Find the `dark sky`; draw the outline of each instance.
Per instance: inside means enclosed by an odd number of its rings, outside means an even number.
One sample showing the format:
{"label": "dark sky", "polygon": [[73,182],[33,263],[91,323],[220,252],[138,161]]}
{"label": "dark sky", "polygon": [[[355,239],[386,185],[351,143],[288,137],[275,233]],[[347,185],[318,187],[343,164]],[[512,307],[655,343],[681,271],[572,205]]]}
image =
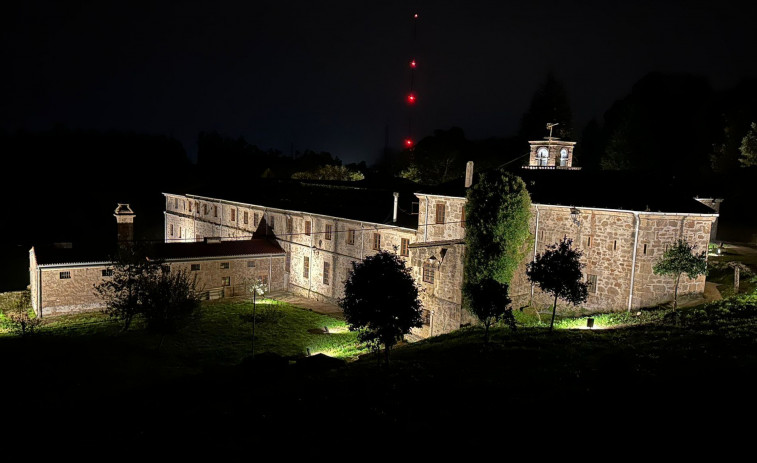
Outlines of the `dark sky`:
{"label": "dark sky", "polygon": [[[132,130],[176,136],[193,155],[198,131],[216,130],[231,137],[241,136],[262,148],[326,150],[348,161],[374,158],[384,147],[385,127],[389,127],[389,144],[398,148],[408,129],[408,110],[404,101],[409,85],[408,60],[416,57],[418,64],[415,86],[419,101],[413,112],[413,132],[421,138],[437,128],[462,127],[470,139],[513,135],[535,90],[550,70],[567,86],[578,128],[592,117],[601,116],[613,101],[627,94],[634,82],[652,70],[705,74],[717,90],[734,84],[745,77],[757,77],[755,3],[679,1],[547,1],[513,2],[499,1],[373,2],[261,1],[229,2],[100,2],[25,2],[0,14],[3,98],[0,102],[0,128],[45,130],[60,122],[71,128]],[[420,14],[416,39],[411,34],[412,13]]]}

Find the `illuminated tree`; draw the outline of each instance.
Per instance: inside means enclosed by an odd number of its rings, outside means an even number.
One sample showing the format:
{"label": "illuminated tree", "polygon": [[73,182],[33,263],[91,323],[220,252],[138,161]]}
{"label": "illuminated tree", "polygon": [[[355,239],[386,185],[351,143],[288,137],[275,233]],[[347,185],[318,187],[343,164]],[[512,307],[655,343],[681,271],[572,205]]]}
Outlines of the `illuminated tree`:
{"label": "illuminated tree", "polygon": [[676,244],[668,248],[660,259],[653,267],[653,272],[657,275],[662,275],[675,277],[674,305],[673,309],[677,309],[677,301],[678,289],[681,276],[686,275],[690,280],[707,273],[707,259],[706,250],[697,254],[693,252],[696,246],[692,246],[685,240],[679,239]]}
{"label": "illuminated tree", "polygon": [[12,294],[2,300],[0,311],[0,315],[4,313],[12,331],[22,336],[33,335],[41,323],[41,319],[37,318],[31,306],[31,295],[29,289],[18,294]]}
{"label": "illuminated tree", "polygon": [[352,262],[352,269],[344,286],[344,297],[338,301],[351,330],[359,332],[359,339],[364,342],[384,344],[385,360],[388,366],[390,348],[413,328],[422,327],[422,304],[418,297],[418,289],[409,269],[395,252],[381,251],[376,254],[366,257],[362,262]]}
{"label": "illuminated tree", "polygon": [[481,281],[476,284],[466,283],[463,290],[469,310],[483,323],[485,331],[484,335],[485,343],[489,343],[489,332],[491,325],[503,319],[507,320],[510,326],[514,328],[514,319],[510,305],[511,301],[508,295],[508,286],[490,278]]}
{"label": "illuminated tree", "polygon": [[583,265],[580,261],[583,252],[572,248],[572,240],[566,236],[558,243],[547,246],[545,253],[537,254],[533,262],[528,264],[526,273],[529,280],[543,291],[554,296],[553,311],[549,330],[553,329],[556,311],[556,306],[558,298],[562,299],[574,305],[584,302],[588,296],[587,284],[582,282],[583,276],[582,271]]}
{"label": "illuminated tree", "polygon": [[745,167],[757,166],[757,123],[752,122],[750,129],[742,140],[740,147],[741,156],[739,160],[742,166]]}

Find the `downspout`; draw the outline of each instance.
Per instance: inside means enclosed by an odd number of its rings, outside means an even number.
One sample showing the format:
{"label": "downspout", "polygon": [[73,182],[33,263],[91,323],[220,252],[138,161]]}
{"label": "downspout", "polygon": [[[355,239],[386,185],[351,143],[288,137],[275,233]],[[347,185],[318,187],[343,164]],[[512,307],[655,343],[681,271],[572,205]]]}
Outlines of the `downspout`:
{"label": "downspout", "polygon": [[[538,243],[539,219],[539,210],[538,205],[535,205],[536,211],[535,232],[534,245],[533,256],[532,261],[535,262],[536,258],[537,249]],[[533,302],[534,290],[534,285],[535,284],[531,283],[531,291],[530,295],[531,299],[530,304],[534,303]]]}
{"label": "downspout", "polygon": [[630,312],[632,305],[633,290],[634,286],[635,276],[636,261],[638,242],[640,219],[638,212],[633,212],[635,220],[635,231],[633,252],[631,272],[631,276],[629,294],[627,311]]}
{"label": "downspout", "polygon": [[314,235],[313,230],[314,221],[312,220],[312,216],[310,216],[311,220],[311,224],[310,237],[310,251],[309,264],[310,268],[308,270],[308,299],[311,295],[312,276],[312,272],[314,267],[313,256],[313,239]]}
{"label": "downspout", "polygon": [[43,317],[42,298],[42,274],[41,269],[38,264],[37,269],[38,276],[37,279],[37,290],[38,308],[39,312],[38,315],[40,319]]}
{"label": "downspout", "polygon": [[428,196],[425,196],[425,214],[424,221],[425,219],[424,228],[424,242],[427,242],[428,222],[428,211],[429,203]]}
{"label": "downspout", "polygon": [[361,244],[360,257],[361,261],[363,260],[364,250],[364,225],[361,221]]}
{"label": "downspout", "polygon": [[272,256],[269,256],[269,272],[268,285],[269,285],[268,289],[270,292],[272,284]]}

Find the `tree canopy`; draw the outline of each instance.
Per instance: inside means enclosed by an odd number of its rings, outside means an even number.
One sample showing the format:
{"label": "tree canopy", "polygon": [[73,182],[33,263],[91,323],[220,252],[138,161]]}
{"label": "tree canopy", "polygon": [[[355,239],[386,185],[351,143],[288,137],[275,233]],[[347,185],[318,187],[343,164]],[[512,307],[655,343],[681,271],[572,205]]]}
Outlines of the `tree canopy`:
{"label": "tree canopy", "polygon": [[383,344],[385,349],[385,357],[388,365],[389,352],[393,345],[412,329],[422,326],[422,304],[418,296],[419,292],[414,279],[404,262],[394,253],[387,251],[381,251],[376,254],[367,257],[362,261],[352,263],[352,269],[345,283],[344,296],[339,302],[351,330],[359,332],[359,339],[365,342]]}
{"label": "tree canopy", "polygon": [[477,283],[464,283],[463,293],[467,299],[467,305],[472,313],[483,323],[485,331],[483,336],[487,344],[489,340],[489,331],[492,324],[504,319],[508,320],[511,327],[514,327],[514,319],[510,305],[511,300],[508,294],[508,285],[499,282],[491,278],[487,278]]}
{"label": "tree canopy", "polygon": [[477,182],[468,190],[465,208],[466,232],[465,238],[466,250],[464,277],[465,283],[476,284],[486,279],[493,279],[504,284],[509,284],[517,268],[523,260],[528,249],[527,240],[529,236],[530,196],[523,181],[519,177],[501,170],[495,170],[481,174]]}
{"label": "tree canopy", "polygon": [[757,123],[752,122],[749,130],[742,140],[739,148],[741,155],[739,159],[740,162],[743,167],[748,167],[757,166]]}
{"label": "tree canopy", "polygon": [[562,299],[574,305],[584,302],[588,296],[587,284],[582,282],[583,278],[582,270],[584,266],[580,261],[582,254],[580,250],[572,248],[572,239],[565,237],[559,242],[548,246],[545,252],[537,254],[533,262],[528,264],[526,274],[530,281],[538,286],[541,290],[554,296],[553,313],[549,329],[553,328],[555,318],[557,299]]}
{"label": "tree canopy", "polygon": [[674,306],[674,311],[677,307],[677,303],[678,289],[681,276],[686,275],[690,280],[707,273],[707,259],[706,250],[699,253],[694,252],[695,246],[690,245],[686,240],[678,239],[676,244],[668,248],[660,259],[653,267],[653,272],[658,275],[663,275],[675,277]]}

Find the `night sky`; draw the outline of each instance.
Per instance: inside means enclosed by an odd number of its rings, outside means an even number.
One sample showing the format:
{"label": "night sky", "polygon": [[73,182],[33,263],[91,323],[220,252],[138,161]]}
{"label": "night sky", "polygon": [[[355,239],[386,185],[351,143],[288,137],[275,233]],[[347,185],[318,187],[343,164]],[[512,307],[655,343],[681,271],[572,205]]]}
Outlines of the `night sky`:
{"label": "night sky", "polygon": [[[48,130],[58,123],[73,129],[114,129],[171,135],[179,139],[193,157],[198,132],[215,130],[226,136],[240,136],[264,149],[327,150],[346,161],[373,160],[384,148],[386,126],[391,147],[399,147],[408,130],[408,110],[404,100],[409,87],[409,59],[418,60],[415,89],[419,99],[412,116],[414,137],[420,138],[439,128],[462,127],[470,140],[513,135],[536,89],[550,70],[567,88],[578,130],[592,117],[600,117],[615,100],[627,94],[635,82],[651,71],[696,73],[707,76],[716,90],[757,75],[755,54],[757,6],[733,2],[661,1],[609,2],[605,1],[461,2],[324,2],[286,1],[264,2],[41,2],[30,1],[3,11],[0,20],[3,98],[0,102],[0,129]],[[412,14],[420,14],[415,40],[412,33]]]}

